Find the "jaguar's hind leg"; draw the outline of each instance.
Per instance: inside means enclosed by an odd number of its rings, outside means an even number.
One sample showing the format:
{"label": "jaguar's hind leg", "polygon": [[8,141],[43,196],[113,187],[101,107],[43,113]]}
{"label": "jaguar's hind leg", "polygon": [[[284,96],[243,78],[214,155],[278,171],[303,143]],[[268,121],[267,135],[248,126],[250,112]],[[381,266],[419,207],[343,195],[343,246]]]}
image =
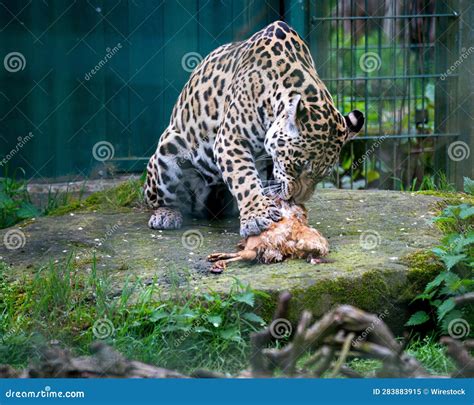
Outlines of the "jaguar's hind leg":
{"label": "jaguar's hind leg", "polygon": [[182,152],[176,145],[176,139],[182,135],[168,128],[164,132],[159,141],[157,150],[150,160],[147,167],[147,175],[144,187],[144,197],[147,204],[155,210],[148,223],[149,227],[153,229],[177,229],[181,227],[183,222],[183,218],[179,208],[179,198],[177,192],[182,183],[183,171],[180,162]]}

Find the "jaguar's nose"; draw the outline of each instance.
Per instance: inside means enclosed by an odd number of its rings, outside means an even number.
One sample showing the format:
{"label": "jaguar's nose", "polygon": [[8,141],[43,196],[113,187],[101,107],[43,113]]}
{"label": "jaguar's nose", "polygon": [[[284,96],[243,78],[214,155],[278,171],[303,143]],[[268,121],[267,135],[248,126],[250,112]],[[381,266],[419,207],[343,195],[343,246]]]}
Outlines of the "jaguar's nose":
{"label": "jaguar's nose", "polygon": [[315,188],[315,184],[311,181],[307,179],[300,179],[294,183],[295,185],[292,197],[296,204],[300,204],[304,203],[310,199],[313,193]]}

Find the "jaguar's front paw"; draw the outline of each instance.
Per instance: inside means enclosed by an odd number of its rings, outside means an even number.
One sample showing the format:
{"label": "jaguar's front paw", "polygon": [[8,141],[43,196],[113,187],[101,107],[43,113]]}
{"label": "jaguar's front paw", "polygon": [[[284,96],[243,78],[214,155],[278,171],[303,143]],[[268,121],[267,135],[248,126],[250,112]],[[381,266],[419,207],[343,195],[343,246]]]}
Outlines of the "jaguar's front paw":
{"label": "jaguar's front paw", "polygon": [[155,210],[148,223],[148,226],[152,229],[178,229],[182,227],[183,219],[182,214],[178,210],[166,207],[160,207]]}
{"label": "jaguar's front paw", "polygon": [[274,203],[270,200],[266,200],[262,208],[257,208],[251,212],[248,216],[241,218],[241,222],[240,233],[242,237],[246,238],[253,235],[258,235],[262,232],[268,229],[272,223],[277,222],[281,220],[282,216],[281,212]]}

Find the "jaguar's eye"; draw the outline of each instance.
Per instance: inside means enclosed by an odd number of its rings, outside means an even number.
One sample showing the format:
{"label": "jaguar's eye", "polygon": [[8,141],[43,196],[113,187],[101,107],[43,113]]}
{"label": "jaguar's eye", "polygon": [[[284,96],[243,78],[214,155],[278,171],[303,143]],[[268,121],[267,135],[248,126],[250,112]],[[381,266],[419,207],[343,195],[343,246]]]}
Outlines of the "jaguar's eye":
{"label": "jaguar's eye", "polygon": [[306,173],[312,173],[312,163],[310,162],[302,162],[295,165],[295,170],[299,176],[300,175]]}
{"label": "jaguar's eye", "polygon": [[304,170],[304,166],[305,167],[303,163],[296,163],[294,168],[297,174],[301,174]]}

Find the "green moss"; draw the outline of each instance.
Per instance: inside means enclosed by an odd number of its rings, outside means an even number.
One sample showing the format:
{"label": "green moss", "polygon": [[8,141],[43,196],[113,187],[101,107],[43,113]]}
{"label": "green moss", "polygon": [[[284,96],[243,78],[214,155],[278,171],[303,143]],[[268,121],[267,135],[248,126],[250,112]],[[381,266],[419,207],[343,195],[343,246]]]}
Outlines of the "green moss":
{"label": "green moss", "polygon": [[401,297],[402,300],[411,300],[423,291],[427,283],[434,279],[438,273],[442,270],[443,266],[436,258],[432,252],[428,250],[419,250],[403,258],[402,260],[409,268],[407,285]]}
{"label": "green moss", "polygon": [[[355,277],[343,277],[323,279],[303,288],[291,289],[292,297],[290,308],[290,319],[296,322],[304,309],[311,311],[316,318],[321,316],[336,305],[346,304],[353,305],[372,313],[381,313],[386,309],[390,311],[389,321],[392,326],[401,329],[405,320],[404,314],[408,304],[417,295],[422,292],[426,284],[436,276],[442,267],[431,251],[420,250],[403,258],[402,262],[408,266],[408,273],[401,273],[396,270],[387,270],[377,269],[361,274],[353,273]],[[275,292],[269,300],[263,300],[259,304],[259,314],[267,321],[271,319],[279,293]],[[395,314],[393,310],[393,305],[397,305],[399,312]]]}
{"label": "green moss", "polygon": [[102,191],[94,193],[82,201],[76,199],[72,199],[65,205],[59,207],[51,211],[48,215],[53,216],[63,215],[70,212],[77,211],[116,211],[123,211],[133,206],[139,202],[141,194],[141,187],[142,185],[140,180],[129,180],[115,187]]}
{"label": "green moss", "polygon": [[419,191],[415,194],[428,195],[438,197],[443,199],[443,207],[446,205],[458,205],[464,203],[474,204],[474,196],[464,193],[458,193],[441,191],[431,190],[424,191]]}
{"label": "green moss", "polygon": [[[356,306],[365,310],[378,313],[382,307],[384,308],[388,297],[394,295],[400,284],[403,282],[395,272],[391,272],[374,270],[375,271],[365,272],[360,278],[355,279],[350,277],[340,277],[333,279],[326,279],[317,281],[313,285],[291,290],[292,296],[290,308],[290,319],[294,321],[298,320],[302,310],[306,309],[311,311],[315,317],[319,317],[336,305],[341,304],[347,304]],[[271,299],[261,303],[258,312],[267,320],[271,318],[275,305],[276,299],[278,294],[276,292]]]}

